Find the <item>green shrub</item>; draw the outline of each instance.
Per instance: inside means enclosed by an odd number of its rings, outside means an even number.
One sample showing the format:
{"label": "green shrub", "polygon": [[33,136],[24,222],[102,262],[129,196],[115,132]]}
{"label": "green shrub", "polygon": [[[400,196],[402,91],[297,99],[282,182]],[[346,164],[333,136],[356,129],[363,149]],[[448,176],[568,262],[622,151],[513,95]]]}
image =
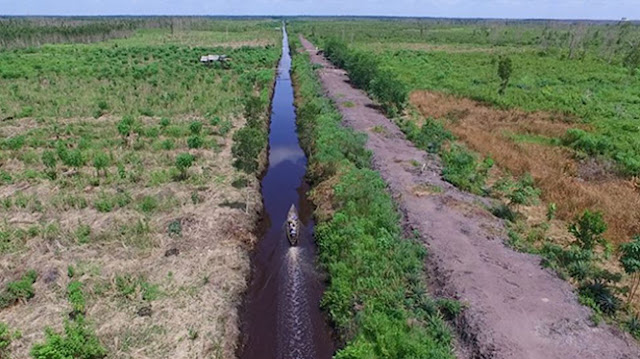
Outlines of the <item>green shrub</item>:
{"label": "green shrub", "polygon": [[342,68],[349,72],[351,82],[357,87],[361,88],[369,92],[383,107],[386,112],[391,115],[395,115],[401,113],[406,106],[408,99],[408,89],[406,85],[396,77],[394,73],[386,69],[381,68],[374,54],[350,49],[344,42],[335,38],[330,38],[325,42],[324,49],[328,59],[337,66]]}
{"label": "green shrub", "polygon": [[17,135],[19,136],[15,136],[5,139],[3,148],[4,147],[10,150],[14,150],[15,151],[21,149],[24,145],[26,141],[26,139],[24,135]]}
{"label": "green shrub", "polygon": [[220,124],[218,129],[218,133],[222,136],[226,136],[231,130],[233,127],[233,125],[231,121],[229,120],[223,120]]}
{"label": "green shrub", "polygon": [[189,128],[191,132],[193,135],[197,135],[201,133],[202,127],[203,126],[201,122],[199,121],[194,121],[190,123]]}
{"label": "green shrub", "polygon": [[140,211],[141,211],[145,213],[150,213],[154,212],[157,208],[158,206],[158,202],[155,196],[144,196],[139,206]]}
{"label": "green shrub", "polygon": [[14,304],[18,301],[22,300],[26,301],[34,297],[35,293],[33,286],[37,278],[37,273],[33,270],[29,270],[26,274],[22,276],[20,280],[16,281],[8,282],[4,291],[0,295],[0,309],[5,308]]}
{"label": "green shrub", "polygon": [[195,160],[194,156],[188,153],[182,153],[176,157],[175,165],[178,170],[179,170],[181,179],[185,179],[187,176],[187,171],[193,164]]}
{"label": "green shrub", "polygon": [[221,122],[221,118],[218,116],[213,116],[215,117],[211,118],[209,122],[211,126],[216,126],[220,124]]}
{"label": "green shrub", "polygon": [[13,337],[13,335],[6,324],[0,321],[0,358],[5,358],[9,359],[10,352],[9,347],[11,344]]}
{"label": "green shrub", "polygon": [[501,56],[498,62],[498,68],[497,72],[499,77],[501,80],[499,91],[498,91],[500,95],[503,95],[508,85],[511,75],[513,71],[513,64],[511,58],[505,56]]}
{"label": "green shrub", "polygon": [[102,193],[99,197],[94,203],[94,208],[100,212],[105,213],[111,212],[114,208],[114,205],[112,199],[107,196],[106,194]]}
{"label": "green shrub", "polygon": [[631,277],[631,284],[628,292],[627,303],[631,303],[637,292],[640,285],[640,235],[636,235],[631,242],[621,244],[619,249],[621,254],[620,258],[620,262],[626,274]]}
{"label": "green shrub", "polygon": [[408,87],[401,81],[395,77],[394,73],[388,70],[378,70],[375,78],[371,81],[370,90],[376,100],[382,105],[384,109],[389,115],[394,116],[401,113],[406,106],[408,99]]}
{"label": "green shrub", "polygon": [[239,189],[244,188],[248,185],[248,181],[246,178],[242,177],[237,179],[232,182],[232,186],[235,188]]}
{"label": "green shrub", "polygon": [[165,139],[161,144],[162,149],[167,150],[171,150],[175,148],[175,142],[169,139]]}
{"label": "green shrub", "polygon": [[7,172],[2,170],[0,170],[0,184],[9,184],[13,183],[13,179],[11,175]]}
{"label": "green shrub", "polygon": [[444,167],[443,174],[444,179],[453,184],[457,187],[476,194],[485,194],[485,184],[489,169],[493,166],[493,161],[488,158],[481,162],[478,161],[477,156],[469,151],[464,147],[454,143],[448,150],[443,151],[441,155]]}
{"label": "green shrub", "polygon": [[175,221],[171,221],[168,225],[167,232],[170,237],[181,237],[182,235],[182,228],[181,221],[179,220],[173,220]]}
{"label": "green shrub", "polygon": [[122,118],[117,124],[117,129],[119,134],[123,137],[123,141],[127,142],[126,141],[126,140],[130,135],[132,131],[134,125],[135,119],[131,116],[127,115]]}
{"label": "green shrub", "polygon": [[244,127],[236,132],[233,137],[234,143],[232,147],[232,152],[235,158],[234,166],[239,169],[249,173],[255,173],[258,169],[259,164],[258,160],[260,154],[267,144],[267,137],[263,130],[250,127]]}
{"label": "green shrub", "polygon": [[260,121],[264,112],[264,105],[262,100],[259,96],[251,95],[244,99],[244,115],[247,122],[250,127],[259,128],[263,126]]}
{"label": "green shrub", "polygon": [[43,163],[47,169],[47,173],[48,175],[51,179],[55,179],[56,177],[56,165],[57,161],[56,154],[52,151],[47,150],[42,153],[42,154],[41,158]]}
{"label": "green shrub", "polygon": [[86,303],[82,289],[83,287],[82,283],[76,280],[73,280],[68,284],[67,291],[68,300],[72,307],[72,317],[76,318],[75,317],[79,315],[84,315],[86,308]]}
{"label": "green shrub", "polygon": [[77,242],[81,244],[85,244],[89,242],[91,233],[91,227],[88,225],[84,224],[80,224],[76,230],[75,233],[76,238]]}
{"label": "green shrub", "polygon": [[583,250],[593,251],[598,244],[602,245],[606,245],[606,239],[602,236],[607,229],[607,225],[603,218],[602,212],[592,212],[586,209],[581,216],[576,217],[573,223],[569,227],[569,232],[575,236],[577,243]]}
{"label": "green shrub", "polygon": [[106,176],[106,169],[110,164],[110,159],[108,155],[103,152],[99,152],[94,155],[93,162],[93,164],[96,170],[96,176],[99,176],[100,172],[101,171],[102,171],[104,176]]}
{"label": "green shrub", "polygon": [[187,140],[188,148],[193,149],[201,148],[203,144],[203,142],[202,138],[198,135],[191,135]]}
{"label": "green shrub", "polygon": [[163,117],[160,121],[160,125],[163,129],[167,128],[170,124],[171,122],[169,118]]}
{"label": "green shrub", "polygon": [[64,334],[58,334],[48,327],[45,331],[45,339],[44,343],[38,343],[33,346],[31,350],[31,356],[35,359],[60,359],[65,358],[100,359],[107,356],[107,350],[101,343],[93,331],[89,328],[82,315],[78,315],[74,321],[65,321]]}
{"label": "green shrub", "polygon": [[448,141],[454,140],[455,138],[451,132],[445,129],[442,123],[431,118],[427,118],[419,130],[413,121],[406,121],[400,125],[407,136],[407,138],[419,148],[423,149],[431,153],[438,153],[441,149],[442,145]]}

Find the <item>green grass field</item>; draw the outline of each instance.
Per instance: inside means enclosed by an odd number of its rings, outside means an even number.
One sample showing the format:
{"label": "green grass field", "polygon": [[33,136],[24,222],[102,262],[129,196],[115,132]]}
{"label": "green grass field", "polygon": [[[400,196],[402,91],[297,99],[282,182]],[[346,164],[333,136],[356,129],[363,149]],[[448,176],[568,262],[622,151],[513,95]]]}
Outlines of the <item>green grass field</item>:
{"label": "green grass field", "polygon": [[[391,70],[412,90],[427,89],[468,97],[495,105],[501,108],[518,108],[530,111],[550,111],[576,118],[592,127],[590,132],[567,136],[564,143],[590,155],[603,155],[615,161],[624,174],[640,175],[640,104],[637,100],[640,95],[640,71],[631,72],[630,65],[624,66],[633,47],[625,46],[627,42],[639,41],[640,31],[637,25],[627,24],[590,25],[584,29],[567,24],[487,23],[469,23],[443,24],[435,22],[362,20],[358,21],[322,21],[295,23],[298,29],[322,44],[325,38],[337,37],[349,43],[352,48],[375,54],[381,68]],[[498,94],[500,79],[497,74],[497,64],[500,56],[508,56],[513,62],[513,71],[504,95]],[[581,34],[580,41],[570,41],[577,33]]]}

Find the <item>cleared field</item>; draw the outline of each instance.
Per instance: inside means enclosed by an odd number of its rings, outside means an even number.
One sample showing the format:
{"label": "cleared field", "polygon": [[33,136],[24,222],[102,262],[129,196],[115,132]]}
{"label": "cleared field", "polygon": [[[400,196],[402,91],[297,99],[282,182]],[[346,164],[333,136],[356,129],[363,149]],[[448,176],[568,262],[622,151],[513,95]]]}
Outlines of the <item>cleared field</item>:
{"label": "cleared field", "polygon": [[636,23],[531,21],[427,20],[384,21],[380,20],[324,20],[296,22],[296,29],[315,40],[335,64],[348,70],[353,84],[368,91],[397,122],[410,140],[423,149],[440,155],[444,166],[442,174],[446,180],[465,190],[494,197],[504,203],[487,210],[505,219],[509,229],[510,244],[519,249],[541,254],[543,262],[576,285],[580,300],[595,310],[594,320],[614,319],[636,336],[640,336],[637,313],[637,276],[629,261],[633,255],[630,251],[640,240],[638,165],[640,158],[640,109],[637,102],[640,31]]}
{"label": "cleared field", "polygon": [[[0,343],[0,356],[45,358],[53,352],[89,358],[191,358],[195,357],[226,358],[234,355],[238,334],[237,311],[249,272],[248,252],[256,241],[253,232],[261,206],[257,171],[264,161],[264,133],[246,146],[245,128],[265,126],[270,93],[280,49],[275,45],[281,36],[271,21],[239,21],[218,32],[206,28],[141,30],[128,38],[88,44],[49,45],[0,52],[0,182]],[[210,53],[228,55],[231,59],[228,65],[201,66],[199,56]]]}

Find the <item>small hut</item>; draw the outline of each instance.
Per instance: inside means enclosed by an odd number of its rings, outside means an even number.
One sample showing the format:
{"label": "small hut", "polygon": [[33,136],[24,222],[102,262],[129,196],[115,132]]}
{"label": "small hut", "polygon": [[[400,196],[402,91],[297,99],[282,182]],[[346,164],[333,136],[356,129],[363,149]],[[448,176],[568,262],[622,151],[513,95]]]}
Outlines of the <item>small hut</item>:
{"label": "small hut", "polygon": [[201,56],[200,61],[203,64],[208,65],[214,63],[224,63],[228,61],[228,59],[227,55],[222,55],[211,54],[207,55]]}

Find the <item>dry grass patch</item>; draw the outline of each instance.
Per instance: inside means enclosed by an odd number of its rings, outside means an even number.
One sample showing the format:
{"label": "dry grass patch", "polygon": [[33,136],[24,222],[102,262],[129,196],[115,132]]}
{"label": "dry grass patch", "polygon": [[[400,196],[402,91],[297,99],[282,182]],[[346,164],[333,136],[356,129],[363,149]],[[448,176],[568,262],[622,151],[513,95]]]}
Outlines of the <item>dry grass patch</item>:
{"label": "dry grass patch", "polygon": [[[0,187],[0,288],[32,268],[38,272],[34,298],[0,310],[0,321],[21,332],[22,337],[13,341],[10,349],[14,358],[27,358],[33,343],[43,342],[45,326],[60,331],[71,310],[65,289],[72,279],[82,282],[86,298],[86,317],[113,358],[228,358],[234,355],[238,335],[237,310],[250,268],[248,252],[256,240],[252,232],[261,207],[258,179],[238,172],[232,167],[231,140],[234,130],[245,124],[243,118],[229,118],[232,130],[223,134],[218,133],[219,125],[211,125],[203,118],[184,116],[163,127],[159,118],[142,118],[135,120],[143,129],[124,140],[115,128],[120,118],[74,119],[57,122],[64,130],[58,135],[51,127],[55,122],[14,121],[0,130],[13,136],[24,134],[27,140],[22,148],[0,150],[0,169],[12,178]],[[77,170],[57,162],[54,179],[43,175],[47,170],[40,159],[44,151],[55,150],[51,143],[66,138],[68,150],[81,149],[89,161]],[[195,164],[188,168],[185,180],[176,177],[175,156],[186,151],[195,157]],[[188,148],[189,126],[194,121],[202,121],[201,136],[205,144],[199,148]],[[104,172],[97,173],[92,163],[94,152],[108,152],[109,163]],[[241,202],[247,204],[242,210],[221,206],[226,202]],[[36,160],[32,162],[19,158],[24,151],[36,152]],[[167,140],[174,141],[171,148],[157,145]],[[25,176],[26,171],[37,173],[35,177]]]}
{"label": "dry grass patch", "polygon": [[556,203],[558,219],[569,221],[586,209],[602,210],[609,225],[607,236],[614,243],[625,242],[635,234],[640,233],[640,193],[636,184],[631,180],[612,175],[602,163],[592,159],[578,160],[575,151],[565,147],[553,145],[553,141],[564,134],[568,128],[582,127],[573,119],[558,115],[538,112],[531,113],[515,110],[498,110],[471,100],[427,91],[415,91],[411,96],[411,102],[424,116],[446,119],[445,126],[470,147],[481,154],[492,157],[498,166],[516,175],[531,173],[538,187],[542,189],[542,200],[548,203]]}

